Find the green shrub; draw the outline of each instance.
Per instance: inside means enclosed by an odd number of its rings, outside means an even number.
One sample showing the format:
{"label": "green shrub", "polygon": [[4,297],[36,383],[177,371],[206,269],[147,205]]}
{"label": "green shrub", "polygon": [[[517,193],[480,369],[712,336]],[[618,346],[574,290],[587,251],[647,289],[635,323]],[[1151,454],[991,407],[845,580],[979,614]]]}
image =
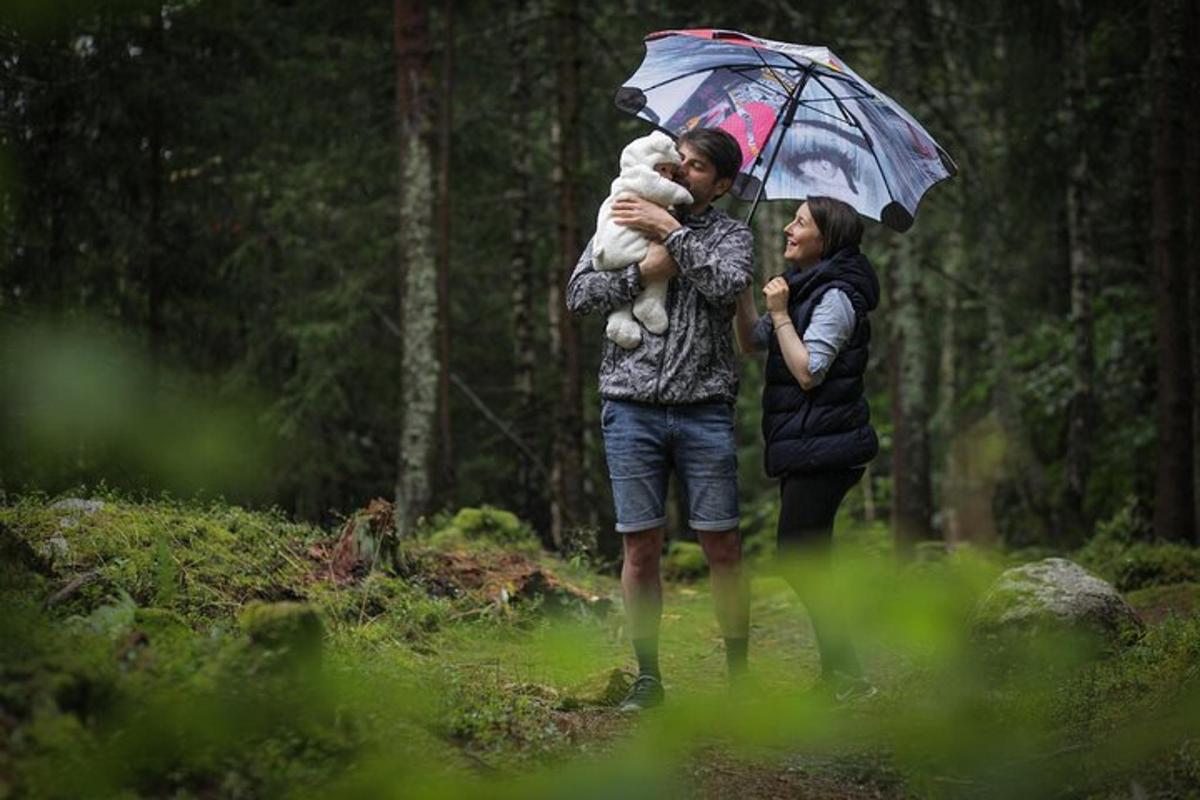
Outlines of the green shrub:
{"label": "green shrub", "polygon": [[1149,542],[1151,534],[1150,524],[1135,498],[1130,497],[1110,519],[1100,522],[1093,538],[1075,554],[1075,560],[1107,579],[1122,591],[1200,580],[1200,549],[1172,542]]}
{"label": "green shrub", "polygon": [[1109,565],[1115,586],[1122,591],[1187,582],[1200,581],[1200,550],[1193,547],[1171,543],[1152,544],[1148,543],[1138,543],[1126,550],[1122,555]]}
{"label": "green shrub", "polygon": [[700,545],[696,543],[678,540],[672,540],[668,546],[668,550],[662,561],[662,575],[669,580],[687,581],[696,580],[706,575],[708,571],[707,560]]}

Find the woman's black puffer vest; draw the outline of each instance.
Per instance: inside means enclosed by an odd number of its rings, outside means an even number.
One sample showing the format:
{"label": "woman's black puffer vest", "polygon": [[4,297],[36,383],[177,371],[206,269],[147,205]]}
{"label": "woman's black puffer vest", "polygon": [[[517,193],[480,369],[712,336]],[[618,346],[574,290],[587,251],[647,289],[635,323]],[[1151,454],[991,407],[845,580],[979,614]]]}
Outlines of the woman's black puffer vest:
{"label": "woman's black puffer vest", "polygon": [[775,478],[787,473],[807,473],[864,465],[878,453],[878,440],[870,421],[869,409],[864,393],[863,377],[868,361],[870,330],[868,315],[879,303],[879,283],[869,262],[855,246],[841,250],[801,273],[791,269],[784,276],[789,286],[789,313],[799,335],[803,336],[813,312],[825,292],[836,287],[848,295],[857,317],[854,333],[827,369],[822,384],[805,392],[789,371],[774,333],[770,337],[762,404],[762,426],[765,442],[765,465],[767,474]]}

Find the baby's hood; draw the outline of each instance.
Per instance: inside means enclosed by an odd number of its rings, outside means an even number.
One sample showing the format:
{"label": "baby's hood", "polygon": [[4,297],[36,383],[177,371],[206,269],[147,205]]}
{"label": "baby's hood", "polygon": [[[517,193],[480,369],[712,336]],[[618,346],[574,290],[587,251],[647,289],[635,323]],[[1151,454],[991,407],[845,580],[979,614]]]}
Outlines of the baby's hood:
{"label": "baby's hood", "polygon": [[652,168],[658,164],[665,163],[680,164],[681,160],[674,140],[664,132],[656,130],[645,136],[637,138],[625,147],[621,154],[620,165],[622,170],[637,165],[641,165]]}

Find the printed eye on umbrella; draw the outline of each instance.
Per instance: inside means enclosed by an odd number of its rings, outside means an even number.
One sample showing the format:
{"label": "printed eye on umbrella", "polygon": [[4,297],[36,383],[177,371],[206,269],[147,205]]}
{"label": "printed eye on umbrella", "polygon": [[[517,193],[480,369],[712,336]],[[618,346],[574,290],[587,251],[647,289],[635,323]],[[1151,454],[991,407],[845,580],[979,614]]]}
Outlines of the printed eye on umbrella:
{"label": "printed eye on umbrella", "polygon": [[761,200],[796,199],[823,194],[849,203],[860,213],[902,232],[912,226],[919,202],[931,186],[956,174],[957,168],[949,156],[912,116],[885,94],[872,87],[827,48],[779,42],[727,30],[693,29],[658,32],[645,37],[646,56],[638,69],[616,93],[616,106],[676,136],[695,127],[718,128],[730,133],[741,144],[744,160],[732,193],[753,203],[748,220]]}

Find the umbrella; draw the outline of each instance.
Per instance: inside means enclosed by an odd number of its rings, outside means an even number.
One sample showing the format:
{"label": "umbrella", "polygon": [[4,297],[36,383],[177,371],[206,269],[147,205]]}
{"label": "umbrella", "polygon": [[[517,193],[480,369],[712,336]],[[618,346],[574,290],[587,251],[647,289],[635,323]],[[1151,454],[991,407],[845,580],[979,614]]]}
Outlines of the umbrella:
{"label": "umbrella", "polygon": [[956,164],[918,122],[899,105],[866,82],[827,48],[778,42],[727,30],[695,29],[657,32],[646,37],[646,56],[638,69],[616,93],[616,106],[676,135],[696,127],[714,127],[728,131],[739,141],[745,159],[732,193],[753,203],[748,220],[752,218],[759,201],[825,195],[847,202],[862,214],[901,232],[911,227],[921,197],[933,185],[956,174]]}

